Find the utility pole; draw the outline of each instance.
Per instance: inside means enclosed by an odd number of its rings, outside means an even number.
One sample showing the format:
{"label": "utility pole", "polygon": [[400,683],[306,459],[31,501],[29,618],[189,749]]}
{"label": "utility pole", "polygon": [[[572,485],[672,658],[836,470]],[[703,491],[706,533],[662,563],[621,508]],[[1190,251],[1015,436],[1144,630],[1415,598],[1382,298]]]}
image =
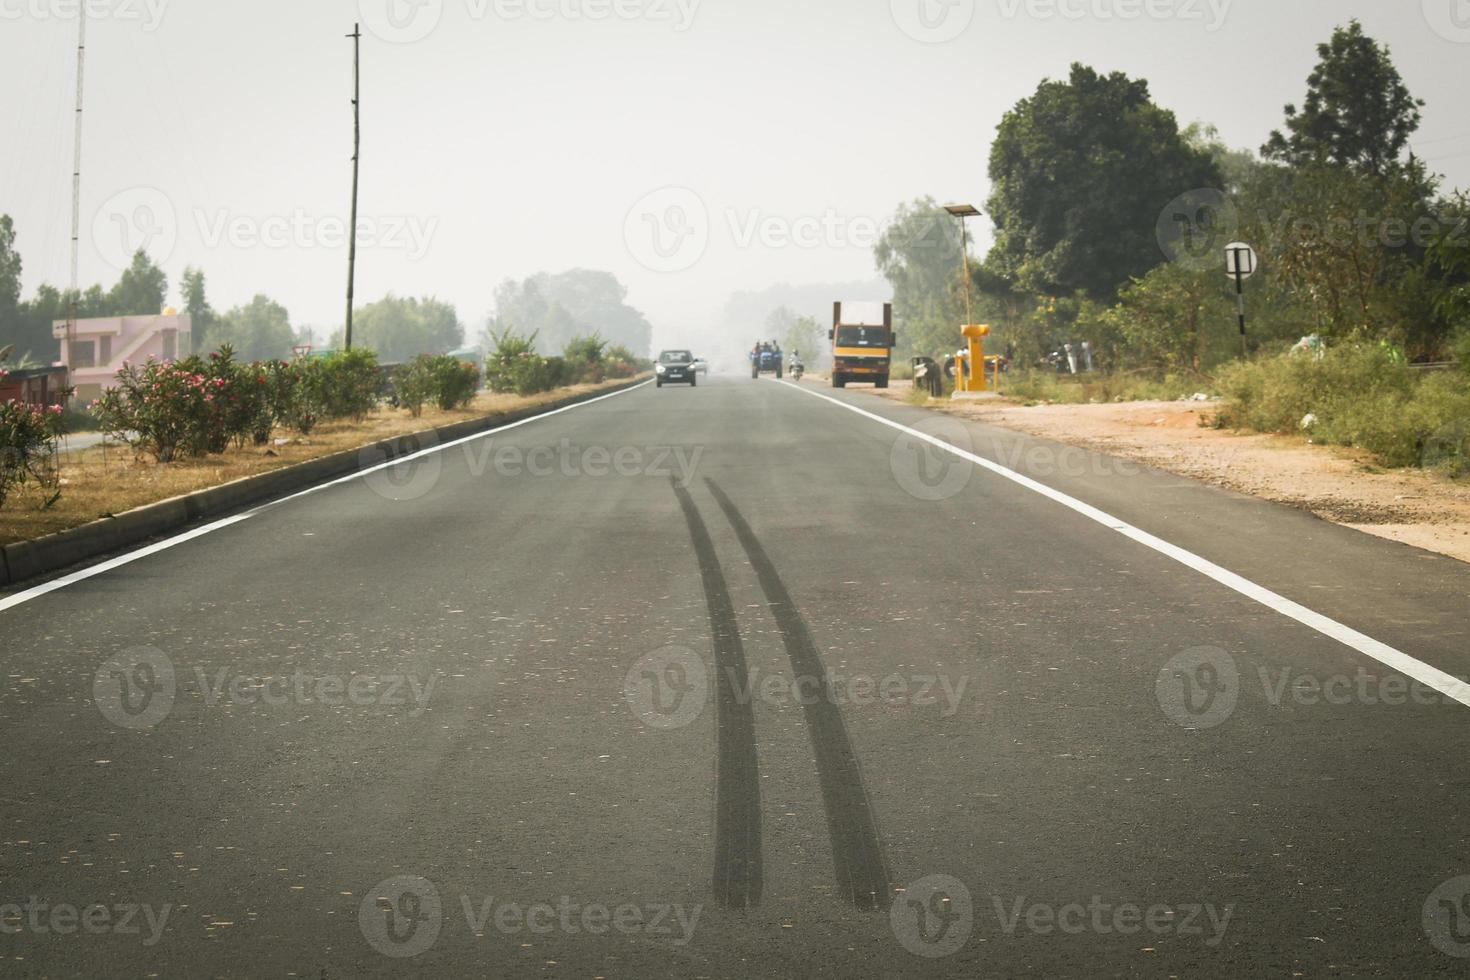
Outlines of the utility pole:
{"label": "utility pole", "polygon": [[353,171],[351,213],[349,233],[349,262],[345,330],[345,350],[352,350],[352,339],[358,204],[359,185],[360,135],[360,44],[361,37],[360,23],[355,25],[353,34],[346,36],[354,40],[354,88],[353,92],[354,130]]}
{"label": "utility pole", "polygon": [[77,57],[75,118],[74,125],[74,161],[71,229],[70,292],[67,313],[66,344],[65,356],[69,360],[78,318],[80,228],[83,102],[86,30],[87,24],[86,3],[78,5],[78,19],[79,23]]}

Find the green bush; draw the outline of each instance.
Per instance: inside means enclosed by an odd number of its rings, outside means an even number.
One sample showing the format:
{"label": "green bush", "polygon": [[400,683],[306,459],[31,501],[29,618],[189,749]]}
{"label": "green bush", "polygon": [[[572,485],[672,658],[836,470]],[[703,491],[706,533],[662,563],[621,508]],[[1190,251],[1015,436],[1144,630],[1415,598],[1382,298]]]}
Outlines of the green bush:
{"label": "green bush", "polygon": [[1223,371],[1218,382],[1225,397],[1217,421],[1223,426],[1281,433],[1308,431],[1315,442],[1359,448],[1375,454],[1388,466],[1430,466],[1462,475],[1470,468],[1470,386],[1462,375],[1444,372],[1420,376],[1403,363],[1395,350],[1378,345],[1363,345],[1330,350],[1321,359],[1305,355],[1286,355],[1235,365]]}
{"label": "green bush", "polygon": [[381,381],[381,373],[375,351],[355,347],[352,351],[337,351],[323,358],[310,360],[306,378],[312,402],[320,407],[321,418],[363,420],[377,405]]}
{"label": "green bush", "polygon": [[1466,376],[1470,376],[1470,325],[1461,329],[1452,342],[1452,351],[1460,369]]}
{"label": "green bush", "polygon": [[434,396],[439,408],[446,411],[464,408],[473,400],[481,384],[481,372],[475,364],[446,356],[435,358],[434,368],[435,386]]}
{"label": "green bush", "polygon": [[[1045,402],[1061,404],[1083,404],[1095,402],[1138,401],[1176,401],[1209,389],[1210,385],[1203,378],[1168,374],[1161,379],[1149,372],[1105,374],[1059,375],[1050,370],[1013,370],[1001,377],[1001,392],[1007,396],[1030,402]],[[988,384],[993,375],[986,375]]]}
{"label": "green bush", "polygon": [[441,409],[446,411],[464,407],[472,401],[480,383],[480,374],[476,365],[445,355],[420,355],[408,364],[398,375],[395,382],[395,389],[401,406],[406,408],[416,417],[421,415],[424,404],[431,401]]}
{"label": "green bush", "polygon": [[491,391],[527,395],[549,390],[561,384],[567,371],[565,359],[559,358],[544,358],[535,352],[536,333],[526,337],[508,329],[500,335],[491,335],[494,347],[486,356],[485,381]]}

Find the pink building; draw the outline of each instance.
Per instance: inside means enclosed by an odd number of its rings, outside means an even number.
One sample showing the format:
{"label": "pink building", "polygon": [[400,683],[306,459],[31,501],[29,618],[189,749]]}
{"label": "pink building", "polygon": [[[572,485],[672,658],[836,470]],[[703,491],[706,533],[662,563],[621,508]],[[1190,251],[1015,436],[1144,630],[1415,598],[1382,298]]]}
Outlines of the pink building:
{"label": "pink building", "polygon": [[112,386],[112,381],[125,362],[142,362],[151,357],[167,362],[189,355],[192,343],[192,321],[188,314],[180,315],[170,309],[159,315],[77,320],[73,339],[67,341],[67,321],[53,322],[53,334],[61,343],[60,365],[68,368],[78,404],[85,405],[96,399],[104,389]]}

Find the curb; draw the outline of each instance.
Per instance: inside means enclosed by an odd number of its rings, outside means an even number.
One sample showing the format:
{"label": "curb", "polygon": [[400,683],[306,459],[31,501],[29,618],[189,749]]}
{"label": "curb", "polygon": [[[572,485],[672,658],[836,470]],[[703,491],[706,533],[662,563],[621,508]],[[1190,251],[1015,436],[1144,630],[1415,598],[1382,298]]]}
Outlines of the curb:
{"label": "curb", "polygon": [[214,519],[360,471],[365,463],[375,466],[422,449],[426,436],[444,444],[642,385],[647,379],[641,377],[628,382],[502,414],[473,419],[395,437],[155,503],[37,539],[10,544],[0,549],[0,588],[16,585],[140,545],[210,519]]}

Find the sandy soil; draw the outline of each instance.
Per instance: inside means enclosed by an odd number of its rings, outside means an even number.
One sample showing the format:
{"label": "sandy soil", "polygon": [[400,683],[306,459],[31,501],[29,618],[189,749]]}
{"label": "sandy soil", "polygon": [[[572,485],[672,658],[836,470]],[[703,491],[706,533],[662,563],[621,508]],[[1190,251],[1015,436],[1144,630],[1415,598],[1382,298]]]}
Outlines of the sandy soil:
{"label": "sandy soil", "polygon": [[[1139,402],[1116,404],[1025,406],[1010,402],[952,404],[933,402],[931,407],[1011,429],[1128,458],[1170,472],[1308,510],[1325,519],[1369,533],[1470,562],[1470,483],[1456,482],[1417,470],[1384,470],[1366,453],[1310,444],[1305,438],[1222,431],[1207,426],[1214,409],[1209,403]],[[895,382],[885,396],[903,401],[912,396],[909,383]]]}

